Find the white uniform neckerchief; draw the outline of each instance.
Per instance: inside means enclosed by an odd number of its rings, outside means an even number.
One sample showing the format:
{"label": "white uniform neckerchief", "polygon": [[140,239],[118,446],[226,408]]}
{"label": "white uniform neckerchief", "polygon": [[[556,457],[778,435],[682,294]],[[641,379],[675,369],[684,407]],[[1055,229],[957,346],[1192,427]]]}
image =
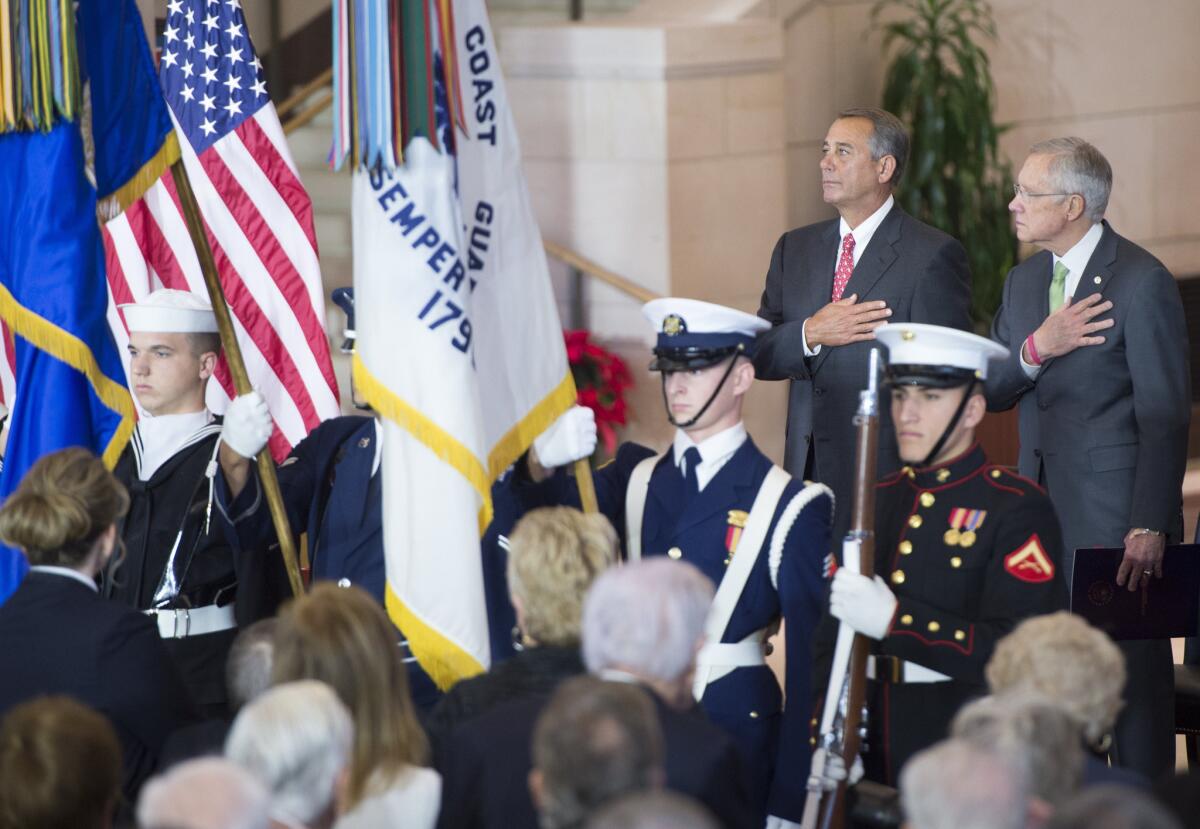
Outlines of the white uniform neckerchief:
{"label": "white uniform neckerchief", "polygon": [[196,412],[171,415],[147,416],[139,420],[131,441],[139,480],[148,481],[160,467],[181,450],[220,430],[219,426],[212,423],[213,415],[206,409]]}

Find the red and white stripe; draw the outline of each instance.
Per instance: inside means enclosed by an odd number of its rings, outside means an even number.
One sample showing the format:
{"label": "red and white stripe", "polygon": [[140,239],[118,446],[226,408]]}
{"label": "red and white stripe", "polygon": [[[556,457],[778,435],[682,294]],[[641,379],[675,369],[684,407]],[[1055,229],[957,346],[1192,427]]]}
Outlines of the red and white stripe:
{"label": "red and white stripe", "polygon": [[[264,395],[277,424],[270,446],[277,460],[323,420],[340,413],[338,394],[324,323],[324,300],[310,200],[302,185],[273,106],[267,105],[198,157],[179,131],[185,166],[200,208],[252,384]],[[109,299],[109,321],[128,372],[128,333],[116,305],[137,301],[162,286],[206,294],[199,263],[186,228],[172,177],[168,171],[142,199],[104,227]],[[209,408],[222,413],[234,392],[227,365],[222,359],[208,394]]]}

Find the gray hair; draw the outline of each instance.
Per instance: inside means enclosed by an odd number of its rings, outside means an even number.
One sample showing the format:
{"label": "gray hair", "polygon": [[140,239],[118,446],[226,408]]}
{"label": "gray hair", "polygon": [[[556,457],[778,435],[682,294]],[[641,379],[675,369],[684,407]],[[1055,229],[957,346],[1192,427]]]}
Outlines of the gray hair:
{"label": "gray hair", "polygon": [[626,794],[660,786],[663,781],[663,738],[657,715],[648,693],[636,686],[583,676],[566,680],[557,689],[536,723],[532,743],[534,767],[541,775],[542,785],[537,804],[541,829],[565,829],[581,826],[597,808]]}
{"label": "gray hair", "polygon": [[908,132],[901,121],[893,114],[882,109],[871,107],[853,107],[845,109],[838,113],[837,118],[863,118],[871,122],[873,129],[868,144],[872,159],[876,161],[890,154],[895,160],[895,169],[888,183],[895,190],[908,161],[910,140]]}
{"label": "gray hair", "polygon": [[704,634],[704,626],[714,593],[712,582],[691,564],[657,556],[608,570],[596,579],[584,602],[582,629],[582,654],[586,666],[592,674],[612,667],[626,669],[644,678],[669,682],[677,682],[692,669],[697,646]]}
{"label": "gray hair", "polygon": [[1015,694],[1003,697],[986,697],[972,702],[960,710],[954,720],[951,732],[952,736],[964,739],[983,749],[994,749],[1027,765],[1030,775],[1031,793],[1052,805],[1058,805],[1078,789],[1083,779],[1084,755],[1076,722],[1063,708],[1046,698],[1031,694]]}
{"label": "gray hair", "polygon": [[283,684],[270,689],[245,706],[236,718],[225,745],[226,756],[259,777],[271,791],[272,816],[308,823],[325,813],[331,805],[338,776],[347,765],[352,743],[353,727],[348,711],[331,688],[319,681],[303,680]]}
{"label": "gray hair", "polygon": [[1183,829],[1183,824],[1163,806],[1145,792],[1127,785],[1109,784],[1090,787],[1056,811],[1050,820],[1044,825],[1044,829]]}
{"label": "gray hair", "polygon": [[138,826],[144,829],[269,829],[269,794],[260,782],[242,768],[226,759],[207,757],[178,764],[161,776],[152,779],[143,787],[137,806]]}
{"label": "gray hair", "polygon": [[1060,137],[1036,143],[1029,150],[1030,155],[1048,155],[1052,157],[1048,169],[1051,184],[1056,192],[1078,194],[1084,199],[1086,216],[1093,222],[1100,221],[1105,214],[1112,186],[1112,168],[1108,161],[1096,147],[1082,138],[1074,137]]}
{"label": "gray hair", "polygon": [[900,777],[901,803],[911,829],[1021,829],[1025,826],[1029,794],[1028,771],[995,751],[990,751],[964,739],[948,739],[916,755],[905,765]]}
{"label": "gray hair", "polygon": [[231,707],[236,711],[262,693],[270,687],[274,648],[273,639],[277,623],[276,618],[266,618],[258,621],[240,631],[233,642],[226,663],[227,685]]}
{"label": "gray hair", "polygon": [[717,829],[720,825],[710,812],[698,802],[675,792],[663,790],[641,792],[623,797],[600,810],[586,825],[586,829]]}

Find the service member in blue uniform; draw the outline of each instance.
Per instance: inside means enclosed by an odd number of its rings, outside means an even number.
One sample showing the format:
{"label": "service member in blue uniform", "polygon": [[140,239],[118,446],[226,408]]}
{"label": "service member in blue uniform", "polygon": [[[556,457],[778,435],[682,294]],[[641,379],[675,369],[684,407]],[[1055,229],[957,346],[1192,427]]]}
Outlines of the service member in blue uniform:
{"label": "service member in blue uniform", "polygon": [[902,766],[914,753],[945,737],[954,714],[969,699],[986,693],[984,669],[997,641],[1023,619],[1066,607],[1066,579],[1060,571],[1061,535],[1051,501],[1036,484],[988,461],[974,434],[986,410],[983,387],[989,361],[1006,358],[1007,350],[984,338],[940,326],[900,323],[883,327],[876,336],[890,351],[887,379],[891,392],[891,413],[904,468],[877,484],[875,578],[841,569],[834,575],[830,603],[832,616],[876,641],[869,663],[868,734],[865,762],[867,778],[895,785]]}
{"label": "service member in blue uniform", "polygon": [[[375,416],[349,415],[326,420],[301,441],[278,467],[279,484],[293,532],[307,531],[312,578],[361,587],[383,604],[386,584],[382,521],[381,444],[382,431]],[[277,540],[254,465],[249,460],[266,446],[273,425],[266,401],[256,392],[235,399],[226,414],[220,460],[223,477],[218,475],[217,496],[218,510],[236,549],[249,548]],[[494,610],[489,603],[491,626],[507,649],[513,621],[504,585],[488,588],[489,601],[500,595]],[[439,696],[436,686],[410,655],[407,660],[414,699],[421,708],[431,707]],[[346,314],[347,322],[342,350],[352,354],[355,344],[353,289],[334,290],[333,299]],[[510,499],[498,502],[493,536],[508,531],[519,516],[506,509]],[[487,572],[503,579],[504,563]],[[355,405],[366,413],[372,409],[355,396]],[[501,554],[491,547],[485,547],[484,553]]]}
{"label": "service member in blue uniform", "polygon": [[[811,637],[820,614],[825,588],[823,566],[830,544],[833,497],[826,486],[799,482],[771,462],[750,440],[741,418],[744,398],[754,382],[753,354],[757,335],[769,325],[753,315],[695,300],[671,298],[652,301],[643,310],[658,333],[651,370],[660,371],[668,419],[677,429],[673,444],[662,455],[637,444],[622,444],[613,463],[595,473],[598,505],[623,535],[628,558],[659,554],[689,561],[710,577],[718,589],[692,689],[713,722],[725,728],[736,738],[751,776],[752,799],[764,819],[799,821],[810,758],[809,736]],[[578,501],[574,485],[562,471],[535,486],[525,485],[526,509],[547,501]],[[786,623],[786,705],[775,675],[764,663],[764,642],[782,618]],[[536,443],[528,471],[535,480],[546,476]]]}
{"label": "service member in blue uniform", "polygon": [[125,555],[114,556],[103,574],[102,594],[149,615],[195,699],[206,714],[219,717],[226,713],[225,662],[238,627],[275,613],[283,572],[277,561],[260,554],[257,548],[234,552],[212,511],[210,470],[222,425],[205,405],[206,388],[221,351],[216,319],[207,299],[183,290],[159,289],[137,303],[120,306],[129,332],[130,384],[144,414],[113,472],[130,493],[130,510],[118,524]]}

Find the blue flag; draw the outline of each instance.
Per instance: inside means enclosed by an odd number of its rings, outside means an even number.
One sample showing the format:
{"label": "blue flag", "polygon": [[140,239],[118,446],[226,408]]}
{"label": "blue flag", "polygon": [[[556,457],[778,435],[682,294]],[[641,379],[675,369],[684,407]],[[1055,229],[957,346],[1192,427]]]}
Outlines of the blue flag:
{"label": "blue flag", "polygon": [[[98,196],[108,202],[108,215],[133,203],[180,155],[134,0],[81,0],[74,43],[58,43],[34,31],[27,46],[32,55],[49,42],[58,77],[69,87],[79,84],[69,73],[79,71],[90,81],[94,182],[87,177],[80,125],[70,120],[70,107],[61,107],[35,124],[37,131],[0,133],[0,239],[0,314],[15,335],[16,383],[5,462],[0,477],[0,498],[12,493],[29,467],[45,454],[70,446],[87,446],[113,467],[132,433],[135,416],[121,361],[106,318],[107,296],[103,249],[97,215]],[[0,546],[0,603],[15,590],[28,565],[21,552]],[[77,47],[78,60],[71,59],[71,47]]]}

